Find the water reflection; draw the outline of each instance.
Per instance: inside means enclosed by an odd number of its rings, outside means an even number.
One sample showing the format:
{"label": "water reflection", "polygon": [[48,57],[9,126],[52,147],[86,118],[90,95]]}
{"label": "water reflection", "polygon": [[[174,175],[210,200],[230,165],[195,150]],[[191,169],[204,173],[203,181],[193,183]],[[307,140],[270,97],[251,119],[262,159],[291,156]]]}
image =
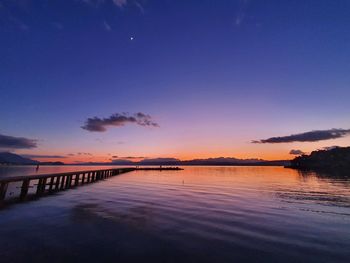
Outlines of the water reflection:
{"label": "water reflection", "polygon": [[[350,255],[348,248],[350,244],[350,191],[349,182],[344,178],[321,177],[314,173],[302,174],[295,170],[278,167],[185,167],[184,171],[135,171],[87,186],[59,193],[37,201],[13,206],[0,212],[0,248],[0,258],[9,262],[23,262],[25,254],[27,262],[82,262],[138,262],[142,261],[159,262],[347,262]],[[46,252],[56,256],[53,260]]]}

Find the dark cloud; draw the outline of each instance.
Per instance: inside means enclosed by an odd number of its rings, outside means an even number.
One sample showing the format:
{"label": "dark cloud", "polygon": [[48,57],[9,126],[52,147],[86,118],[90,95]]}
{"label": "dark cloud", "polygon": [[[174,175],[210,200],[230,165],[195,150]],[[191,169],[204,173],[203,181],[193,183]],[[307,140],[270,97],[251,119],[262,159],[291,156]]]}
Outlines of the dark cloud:
{"label": "dark cloud", "polygon": [[298,134],[294,134],[286,136],[276,137],[272,137],[267,139],[259,140],[252,141],[252,143],[280,143],[301,142],[313,142],[317,141],[333,139],[340,138],[344,137],[350,134],[350,129],[332,129],[328,130],[317,130]]}
{"label": "dark cloud", "polygon": [[153,158],[145,159],[139,162],[142,163],[156,163],[173,162],[177,162],[181,161],[179,159],[170,157],[171,158]]}
{"label": "dark cloud", "polygon": [[144,157],[140,156],[142,157],[132,156],[127,156],[125,157],[120,157],[118,158],[125,159],[144,159],[148,157]]}
{"label": "dark cloud", "polygon": [[28,158],[39,158],[37,159],[42,158],[67,158],[66,156],[56,155],[43,155],[27,154],[22,154],[21,156]]}
{"label": "dark cloud", "polygon": [[36,148],[37,146],[36,140],[20,137],[9,136],[0,134],[0,148],[11,149],[27,149]]}
{"label": "dark cloud", "polygon": [[302,151],[297,149],[292,149],[289,153],[289,154],[294,155],[302,155],[306,153]]}
{"label": "dark cloud", "polygon": [[100,118],[96,117],[90,118],[87,119],[84,126],[80,127],[82,128],[89,131],[94,132],[102,132],[106,131],[108,126],[112,126],[119,127],[124,126],[131,123],[136,124],[142,126],[148,126],[159,127],[159,125],[153,121],[151,116],[140,112],[132,115],[130,115],[127,113],[123,113],[119,114],[119,113],[114,114],[107,118]]}
{"label": "dark cloud", "polygon": [[90,153],[83,152],[79,152],[76,154],[82,156],[83,155],[88,156],[92,156],[92,154]]}
{"label": "dark cloud", "polygon": [[126,160],[141,159],[145,159],[148,157],[139,156],[141,157],[135,156],[122,156],[122,157],[114,155],[114,156],[111,157],[114,159],[119,159]]}

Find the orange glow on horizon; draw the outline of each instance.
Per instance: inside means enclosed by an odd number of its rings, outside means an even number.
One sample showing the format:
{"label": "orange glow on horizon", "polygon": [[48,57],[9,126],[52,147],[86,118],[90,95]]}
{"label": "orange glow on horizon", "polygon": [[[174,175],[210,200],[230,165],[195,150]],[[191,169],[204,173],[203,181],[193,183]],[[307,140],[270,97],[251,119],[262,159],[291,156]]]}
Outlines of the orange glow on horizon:
{"label": "orange glow on horizon", "polygon": [[[94,145],[93,149],[84,147],[84,148],[73,147],[82,151],[77,153],[73,148],[65,149],[52,149],[52,151],[28,151],[17,154],[40,155],[46,155],[44,156],[57,155],[65,158],[31,158],[43,162],[55,162],[59,161],[67,164],[97,162],[110,162],[114,159],[126,159],[132,161],[139,161],[144,159],[165,158],[174,158],[182,160],[204,159],[211,158],[227,157],[241,159],[261,159],[269,161],[276,160],[290,160],[294,158],[294,155],[289,154],[290,150],[295,149],[299,149],[307,154],[315,150],[321,149],[325,147],[336,145],[345,147],[350,145],[349,137],[340,139],[315,142],[298,142],[292,143],[270,144],[238,143],[233,146],[213,143],[193,145],[189,143],[185,143],[178,145],[167,144],[161,143],[156,146],[145,144],[115,146],[103,145]],[[75,154],[66,154],[72,152]]]}

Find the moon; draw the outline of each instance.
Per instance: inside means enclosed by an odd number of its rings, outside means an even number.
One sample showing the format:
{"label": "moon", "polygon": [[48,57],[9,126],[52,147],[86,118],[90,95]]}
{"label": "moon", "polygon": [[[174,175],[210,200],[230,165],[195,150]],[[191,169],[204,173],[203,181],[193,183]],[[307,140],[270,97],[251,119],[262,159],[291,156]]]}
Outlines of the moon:
{"label": "moon", "polygon": [[130,37],[130,40],[133,41],[134,39],[134,37]]}

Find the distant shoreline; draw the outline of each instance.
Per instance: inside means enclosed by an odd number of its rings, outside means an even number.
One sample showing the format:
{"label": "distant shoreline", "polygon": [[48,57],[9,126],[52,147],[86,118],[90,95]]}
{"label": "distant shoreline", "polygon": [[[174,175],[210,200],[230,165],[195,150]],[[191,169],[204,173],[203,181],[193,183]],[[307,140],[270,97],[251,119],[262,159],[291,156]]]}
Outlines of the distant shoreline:
{"label": "distant shoreline", "polygon": [[[229,167],[238,166],[253,166],[251,167],[258,166],[282,166],[286,168],[292,168],[294,167],[284,165],[284,164],[261,163],[243,164],[123,164],[101,163],[82,163],[84,164],[78,163],[80,164],[68,163],[69,164],[63,163],[65,164],[38,164],[41,166],[166,166],[176,166],[174,165],[181,166],[225,166]],[[2,166],[37,166],[37,164],[0,164],[0,168]]]}

